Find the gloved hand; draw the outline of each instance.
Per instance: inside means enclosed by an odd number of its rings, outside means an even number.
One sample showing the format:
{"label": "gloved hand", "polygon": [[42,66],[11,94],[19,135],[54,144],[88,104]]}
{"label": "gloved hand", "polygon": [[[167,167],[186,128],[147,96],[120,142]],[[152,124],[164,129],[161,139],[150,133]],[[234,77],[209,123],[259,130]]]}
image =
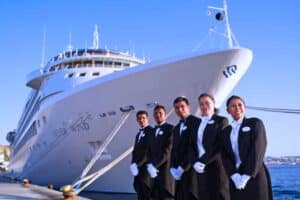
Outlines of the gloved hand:
{"label": "gloved hand", "polygon": [[139,172],[138,168],[136,163],[132,163],[130,166],[130,170],[133,176],[137,176]]}
{"label": "gloved hand", "polygon": [[205,164],[202,163],[198,161],[196,162],[195,162],[193,166],[194,170],[198,173],[203,173],[204,172]]}
{"label": "gloved hand", "polygon": [[242,188],[241,175],[238,173],[234,173],[235,174],[231,175],[231,178],[234,183],[234,184],[236,188],[236,189],[241,190]]}
{"label": "gloved hand", "polygon": [[151,164],[147,164],[147,170],[151,178],[153,178],[157,177],[158,170],[152,165],[154,164],[149,163]]}
{"label": "gloved hand", "polygon": [[241,185],[240,183],[241,189],[244,189],[246,186],[251,177],[249,175],[245,174],[244,174],[242,175],[241,176]]}
{"label": "gloved hand", "polygon": [[183,175],[184,170],[181,166],[178,166],[176,172],[177,170],[177,174],[181,179],[182,173]]}
{"label": "gloved hand", "polygon": [[180,180],[181,178],[182,177],[178,176],[177,169],[175,168],[170,168],[170,172],[172,176],[173,176],[175,180]]}

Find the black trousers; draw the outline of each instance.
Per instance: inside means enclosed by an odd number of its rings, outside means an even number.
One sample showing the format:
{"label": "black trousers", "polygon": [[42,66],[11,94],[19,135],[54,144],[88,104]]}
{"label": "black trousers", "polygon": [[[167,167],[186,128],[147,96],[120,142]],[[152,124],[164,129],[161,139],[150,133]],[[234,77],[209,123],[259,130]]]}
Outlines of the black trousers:
{"label": "black trousers", "polygon": [[160,182],[156,179],[154,179],[151,191],[151,200],[174,200],[174,196],[168,192],[165,188],[161,186]]}
{"label": "black trousers", "polygon": [[138,200],[150,200],[151,198],[151,189],[144,181],[143,177],[141,177],[137,176],[136,178],[135,176],[134,184],[134,188],[137,194]]}

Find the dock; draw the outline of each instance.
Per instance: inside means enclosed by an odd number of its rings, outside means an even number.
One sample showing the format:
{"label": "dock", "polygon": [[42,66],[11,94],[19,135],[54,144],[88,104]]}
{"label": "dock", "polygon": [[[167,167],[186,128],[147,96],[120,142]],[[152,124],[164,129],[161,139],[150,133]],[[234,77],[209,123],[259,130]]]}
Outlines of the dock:
{"label": "dock", "polygon": [[[27,200],[44,200],[48,199],[55,200],[64,200],[62,192],[47,188],[47,186],[40,186],[31,184],[25,187],[21,182],[18,183],[5,177],[1,176],[1,171],[0,174],[0,200],[4,199]],[[97,199],[106,200],[133,200],[137,199],[136,194],[120,193],[116,193],[94,192],[89,192],[83,191],[80,196],[76,196],[75,200],[99,200]]]}
{"label": "dock", "polygon": [[63,193],[52,189],[49,189],[45,186],[39,186],[30,184],[26,185],[22,183],[18,183],[10,181],[5,178],[0,176],[0,199],[11,199],[20,200],[18,199],[27,200],[50,200],[48,199],[57,200],[71,199],[82,200],[88,200],[88,198],[77,196],[74,198],[64,198]]}

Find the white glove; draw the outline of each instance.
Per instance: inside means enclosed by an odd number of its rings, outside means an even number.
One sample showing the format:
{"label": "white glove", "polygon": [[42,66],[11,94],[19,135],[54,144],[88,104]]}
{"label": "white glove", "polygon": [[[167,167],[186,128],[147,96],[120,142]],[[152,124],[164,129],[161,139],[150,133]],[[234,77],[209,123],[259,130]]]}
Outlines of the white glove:
{"label": "white glove", "polygon": [[130,170],[133,176],[137,176],[139,172],[138,168],[136,163],[132,163],[130,166]]}
{"label": "white glove", "polygon": [[241,189],[243,189],[247,186],[246,185],[250,179],[251,177],[248,175],[245,174],[241,175],[241,185],[240,183]]}
{"label": "white glove", "polygon": [[234,183],[234,184],[236,188],[236,189],[241,190],[242,188],[241,175],[238,173],[234,173],[235,174],[231,175],[231,178]]}
{"label": "white glove", "polygon": [[181,179],[182,173],[183,175],[184,170],[181,166],[178,166],[176,172],[177,170],[177,174]]}
{"label": "white glove", "polygon": [[175,180],[180,180],[181,178],[181,177],[177,175],[177,169],[175,168],[170,168],[170,172],[172,176],[173,176]]}
{"label": "white glove", "polygon": [[195,162],[193,166],[194,170],[198,173],[203,173],[204,172],[205,164],[202,163],[198,161],[196,162]]}
{"label": "white glove", "polygon": [[152,165],[154,164],[149,163],[151,164],[147,164],[147,170],[151,178],[153,178],[157,177],[158,170]]}

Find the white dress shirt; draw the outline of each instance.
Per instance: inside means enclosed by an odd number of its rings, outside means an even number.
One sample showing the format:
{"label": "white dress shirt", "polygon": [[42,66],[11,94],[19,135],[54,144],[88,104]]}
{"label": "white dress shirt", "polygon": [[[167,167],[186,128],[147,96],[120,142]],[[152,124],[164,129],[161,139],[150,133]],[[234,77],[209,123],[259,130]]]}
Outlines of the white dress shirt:
{"label": "white dress shirt", "polygon": [[180,124],[180,136],[182,133],[186,128],[184,121],[183,120]]}
{"label": "white dress shirt", "polygon": [[210,120],[211,116],[202,116],[201,118],[201,122],[198,129],[197,138],[197,143],[199,155],[198,156],[199,158],[203,155],[205,154],[205,150],[203,146],[203,134],[205,129],[207,125],[207,122]]}
{"label": "white dress shirt", "polygon": [[139,136],[138,137],[138,141],[136,142],[139,142],[141,138],[145,136],[144,134],[144,130],[142,129],[140,129]]}
{"label": "white dress shirt", "polygon": [[240,157],[239,154],[239,147],[238,142],[239,130],[243,119],[240,119],[237,121],[234,120],[231,124],[232,128],[230,135],[231,145],[234,153],[236,164],[236,168],[238,169],[241,163]]}

